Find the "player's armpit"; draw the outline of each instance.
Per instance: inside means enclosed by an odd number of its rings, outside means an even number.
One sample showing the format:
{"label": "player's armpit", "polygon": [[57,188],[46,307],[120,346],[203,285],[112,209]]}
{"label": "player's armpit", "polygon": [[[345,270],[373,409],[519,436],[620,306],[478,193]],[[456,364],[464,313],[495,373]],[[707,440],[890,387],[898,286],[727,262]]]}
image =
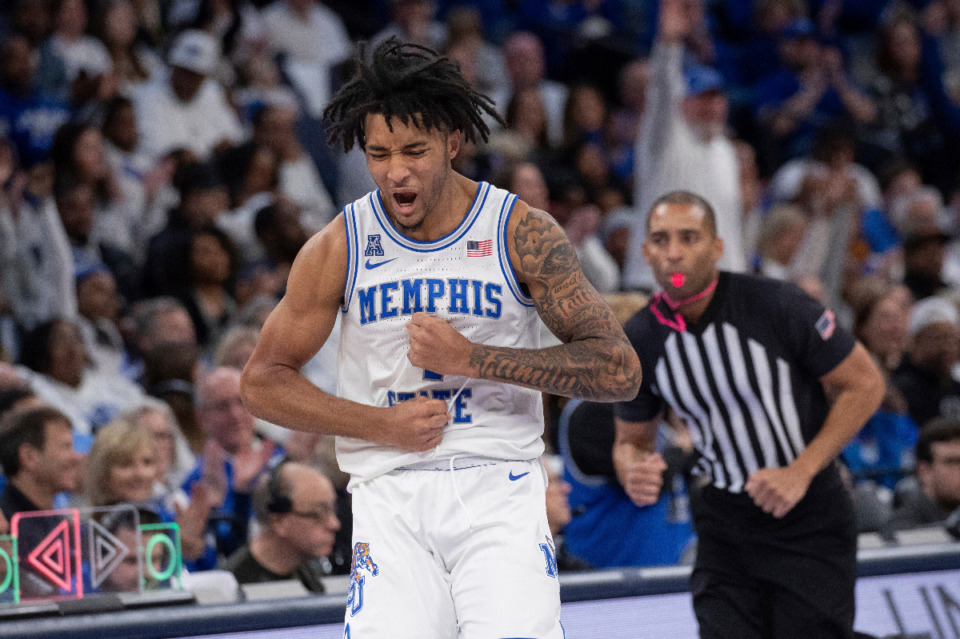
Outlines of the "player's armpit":
{"label": "player's armpit", "polygon": [[511,217],[508,234],[513,240],[509,245],[511,262],[519,281],[527,287],[542,320],[564,345],[536,350],[524,350],[474,346],[469,363],[480,378],[505,381],[564,396],[604,401],[629,400],[636,395],[641,377],[639,360],[607,303],[583,275],[574,249],[561,228],[549,215],[519,202]]}

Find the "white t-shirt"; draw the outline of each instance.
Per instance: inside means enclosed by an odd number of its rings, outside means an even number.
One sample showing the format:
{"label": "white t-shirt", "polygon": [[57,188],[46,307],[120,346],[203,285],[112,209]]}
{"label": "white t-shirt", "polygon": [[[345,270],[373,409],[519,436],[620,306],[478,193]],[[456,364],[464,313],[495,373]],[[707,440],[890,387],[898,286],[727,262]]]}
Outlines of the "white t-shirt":
{"label": "white t-shirt", "polygon": [[226,140],[236,143],[242,142],[246,136],[237,115],[227,100],[222,85],[211,79],[205,79],[192,101],[182,103],[175,95],[170,86],[168,73],[163,73],[137,91],[134,100],[140,136],[141,150],[150,157],[156,159],[177,148],[191,149],[200,159],[206,159],[219,142]]}

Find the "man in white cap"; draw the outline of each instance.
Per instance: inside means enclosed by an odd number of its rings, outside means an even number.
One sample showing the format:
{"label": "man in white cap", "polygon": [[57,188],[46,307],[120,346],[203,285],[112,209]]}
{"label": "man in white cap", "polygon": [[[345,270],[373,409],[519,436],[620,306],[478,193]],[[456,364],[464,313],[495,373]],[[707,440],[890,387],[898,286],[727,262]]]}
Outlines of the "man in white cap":
{"label": "man in white cap", "polygon": [[227,100],[223,87],[212,77],[220,61],[220,46],[213,37],[199,30],[186,30],[175,38],[169,50],[167,61],[170,67],[169,73],[162,73],[139,91],[134,98],[142,148],[145,153],[157,159],[174,150],[185,149],[192,151],[200,159],[206,159],[213,150],[224,145],[237,143],[243,140],[244,134],[239,119]]}
{"label": "man in white cap", "polygon": [[724,251],[719,263],[720,268],[730,271],[744,271],[746,266],[742,243],[742,205],[740,195],[739,164],[735,148],[724,132],[729,108],[722,76],[711,67],[695,66],[682,71],[684,43],[692,28],[692,20],[680,0],[667,0],[661,4],[658,31],[650,62],[651,68],[642,127],[636,143],[634,177],[634,218],[627,245],[622,284],[625,288],[651,291],[657,286],[651,269],[643,257],[646,213],[657,198],[671,191],[682,190],[694,193],[711,203],[716,213],[717,232],[724,245]]}
{"label": "man in white cap", "polygon": [[950,373],[960,360],[960,314],[955,303],[942,297],[932,296],[917,302],[912,311],[909,324],[911,343],[903,363],[893,374],[891,380],[907,401],[909,415],[921,428],[933,418],[940,417],[956,420],[960,419],[960,385]]}

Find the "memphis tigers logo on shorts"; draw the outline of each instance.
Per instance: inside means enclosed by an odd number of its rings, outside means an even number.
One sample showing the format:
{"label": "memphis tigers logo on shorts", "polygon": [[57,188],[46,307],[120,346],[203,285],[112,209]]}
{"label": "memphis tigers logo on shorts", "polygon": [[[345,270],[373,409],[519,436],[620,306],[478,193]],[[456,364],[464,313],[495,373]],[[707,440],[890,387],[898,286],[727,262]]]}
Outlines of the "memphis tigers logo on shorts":
{"label": "memphis tigers logo on shorts", "polygon": [[373,561],[370,551],[370,544],[366,542],[357,542],[354,547],[351,567],[350,584],[348,595],[347,606],[351,616],[356,616],[361,610],[363,606],[363,589],[367,575],[375,578],[380,572],[379,566]]}

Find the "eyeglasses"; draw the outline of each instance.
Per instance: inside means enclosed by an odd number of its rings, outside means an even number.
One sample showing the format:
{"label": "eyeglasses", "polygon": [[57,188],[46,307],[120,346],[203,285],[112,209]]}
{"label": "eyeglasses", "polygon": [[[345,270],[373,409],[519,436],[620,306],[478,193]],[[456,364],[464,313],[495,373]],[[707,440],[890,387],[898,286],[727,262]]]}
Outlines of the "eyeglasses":
{"label": "eyeglasses", "polygon": [[307,511],[291,510],[288,514],[294,515],[308,519],[309,519],[318,523],[322,523],[332,516],[335,516],[336,512],[335,506],[327,504],[322,504],[318,510],[314,511]]}

